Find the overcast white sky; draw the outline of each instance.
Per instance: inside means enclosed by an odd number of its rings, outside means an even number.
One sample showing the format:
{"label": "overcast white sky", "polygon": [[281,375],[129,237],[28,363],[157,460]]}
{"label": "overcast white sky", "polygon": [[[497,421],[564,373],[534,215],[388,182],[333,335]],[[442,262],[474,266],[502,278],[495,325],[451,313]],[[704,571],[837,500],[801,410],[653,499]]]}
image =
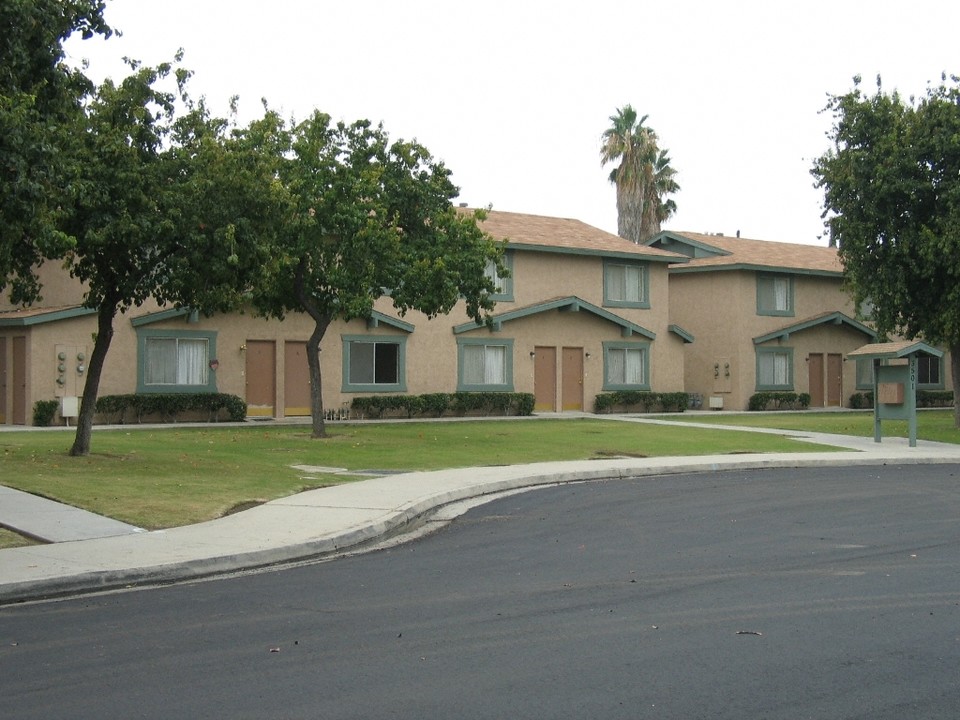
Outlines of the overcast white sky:
{"label": "overcast white sky", "polygon": [[337,119],[382,121],[392,138],[417,138],[451,169],[463,202],[500,210],[574,218],[616,233],[615,194],[599,161],[600,136],[617,108],[630,102],[657,132],[679,175],[678,211],[666,228],[823,245],[820,191],[813,188],[811,162],[828,148],[829,116],[820,114],[828,95],[848,92],[857,73],[871,92],[880,73],[886,88],[919,95],[944,72],[960,74],[960,4],[954,0],[802,0],[661,1],[567,0],[271,0],[107,0],[107,19],[124,37],[68,43],[69,58],[91,60],[91,77],[123,76],[123,55],[157,64],[184,48],[184,65],[196,72],[190,87],[223,113],[231,95],[240,95],[242,122],[259,114],[261,97],[285,114],[302,118],[316,107]]}

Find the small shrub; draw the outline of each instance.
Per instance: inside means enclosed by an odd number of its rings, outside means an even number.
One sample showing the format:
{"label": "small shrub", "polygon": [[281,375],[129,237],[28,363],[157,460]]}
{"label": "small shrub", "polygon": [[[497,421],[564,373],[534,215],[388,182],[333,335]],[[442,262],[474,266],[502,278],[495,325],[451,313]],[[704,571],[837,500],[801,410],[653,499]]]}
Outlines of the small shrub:
{"label": "small shrub", "polygon": [[594,412],[599,414],[618,411],[625,412],[684,412],[688,407],[690,400],[690,395],[684,392],[666,393],[657,393],[649,391],[616,391],[597,395],[594,402]]}
{"label": "small shrub", "polygon": [[806,393],[799,394],[792,392],[760,392],[751,396],[748,402],[748,410],[753,411],[782,410],[793,410],[808,409],[811,399],[810,395]]}
{"label": "small shrub", "polygon": [[58,408],[58,400],[41,400],[35,402],[33,409],[33,425],[39,427],[47,427],[51,425],[54,417]]}

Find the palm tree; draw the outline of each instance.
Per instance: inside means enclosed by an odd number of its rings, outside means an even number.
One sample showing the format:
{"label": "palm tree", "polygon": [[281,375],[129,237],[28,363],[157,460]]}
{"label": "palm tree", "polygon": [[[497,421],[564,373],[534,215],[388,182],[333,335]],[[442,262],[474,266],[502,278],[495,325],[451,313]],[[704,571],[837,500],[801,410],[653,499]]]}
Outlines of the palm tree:
{"label": "palm tree", "polygon": [[602,164],[619,163],[611,172],[609,179],[617,188],[618,235],[635,243],[639,243],[658,233],[662,222],[671,216],[676,210],[675,202],[664,197],[679,190],[667,151],[658,149],[656,132],[644,125],[648,116],[638,118],[635,110],[628,104],[609,117],[613,125],[602,134],[601,158]]}
{"label": "palm tree", "polygon": [[642,240],[652,237],[661,231],[662,223],[669,219],[676,211],[677,207],[675,201],[671,199],[665,199],[667,195],[676,193],[680,188],[676,180],[676,171],[671,167],[668,152],[660,149],[653,167],[651,187],[653,191],[647,194],[650,199],[645,205],[640,235]]}

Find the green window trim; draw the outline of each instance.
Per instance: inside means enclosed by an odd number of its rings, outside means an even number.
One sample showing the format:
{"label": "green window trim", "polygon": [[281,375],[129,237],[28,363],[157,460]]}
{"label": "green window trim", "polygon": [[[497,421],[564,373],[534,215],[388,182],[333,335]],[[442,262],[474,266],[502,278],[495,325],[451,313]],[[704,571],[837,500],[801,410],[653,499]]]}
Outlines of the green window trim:
{"label": "green window trim", "polygon": [[508,251],[504,254],[503,261],[506,268],[509,272],[509,276],[504,278],[499,278],[495,277],[495,267],[491,261],[488,265],[485,271],[488,277],[493,277],[495,282],[499,281],[501,290],[502,291],[489,294],[491,299],[499,302],[514,302],[514,254]]}
{"label": "green window trim", "polygon": [[[603,391],[634,390],[650,390],[650,352],[651,344],[647,342],[637,342],[607,341],[602,344],[603,350]],[[638,351],[640,354],[639,383],[626,383],[627,363],[631,361],[631,351]],[[622,381],[619,377],[611,379],[611,374],[619,375],[622,369],[625,375]],[[617,358],[619,354],[623,354],[623,358]],[[633,363],[637,362],[634,354]]]}
{"label": "green window trim", "polygon": [[[457,373],[457,392],[514,392],[513,372],[514,356],[514,339],[457,338]],[[468,366],[469,362],[467,355],[473,353],[469,348],[491,348],[491,357],[497,353],[493,348],[502,348],[502,373],[495,368],[488,369],[491,374],[500,376],[501,382],[486,382],[478,383],[469,377],[471,370]],[[487,354],[485,353],[483,362],[487,362]]]}
{"label": "green window trim", "polygon": [[[369,392],[373,393],[394,392],[407,392],[406,375],[406,345],[407,337],[402,335],[342,335],[342,375],[341,392]],[[354,344],[372,345],[370,359],[373,364],[372,371],[375,376],[377,370],[378,354],[377,345],[396,346],[396,382],[353,382],[351,369],[359,358],[354,356],[360,353],[360,348],[354,348]],[[382,360],[390,361],[389,350],[382,356]]]}
{"label": "green window trim", "polygon": [[[944,374],[945,370],[943,358],[928,356],[917,356],[917,390],[945,390]],[[874,363],[872,358],[857,358],[856,363],[856,390],[869,391],[874,390],[873,371]],[[929,380],[931,372],[936,375],[933,381],[923,382],[924,377]],[[924,362],[930,366],[926,368],[921,367]]]}
{"label": "green window trim", "polygon": [[793,275],[769,273],[758,273],[756,277],[756,306],[758,315],[769,316],[791,317],[795,316],[794,285]]}
{"label": "green window trim", "polygon": [[[651,307],[649,285],[649,264],[641,262],[630,262],[605,259],[603,265],[604,307],[611,307],[648,309]],[[627,299],[630,295],[636,295],[635,298]]]}
{"label": "green window trim", "polygon": [[[771,347],[767,348],[757,347],[756,352],[756,391],[760,392],[767,391],[794,391],[794,352],[792,347]],[[773,382],[763,383],[764,374],[767,369],[763,366],[769,361],[774,365],[769,369]],[[781,368],[777,367],[776,356],[783,356],[785,365]],[[780,383],[776,382],[778,374],[785,379]]]}
{"label": "green window trim", "polygon": [[[142,394],[177,393],[196,393],[217,392],[216,371],[209,367],[209,362],[216,357],[216,343],[217,333],[213,331],[198,331],[175,329],[157,329],[137,328],[137,383],[136,392]],[[148,365],[148,344],[151,340],[206,340],[206,357],[204,361],[206,368],[206,382],[193,384],[165,383],[147,383]]]}
{"label": "green window trim", "polygon": [[856,358],[856,378],[855,385],[857,390],[873,391],[873,358]]}
{"label": "green window trim", "polygon": [[[945,389],[944,376],[944,367],[943,358],[919,355],[917,358],[917,388],[924,390],[941,390]],[[931,382],[930,378],[932,374],[936,376]],[[922,364],[928,364],[927,368],[922,367]],[[926,378],[926,383],[922,380]]]}

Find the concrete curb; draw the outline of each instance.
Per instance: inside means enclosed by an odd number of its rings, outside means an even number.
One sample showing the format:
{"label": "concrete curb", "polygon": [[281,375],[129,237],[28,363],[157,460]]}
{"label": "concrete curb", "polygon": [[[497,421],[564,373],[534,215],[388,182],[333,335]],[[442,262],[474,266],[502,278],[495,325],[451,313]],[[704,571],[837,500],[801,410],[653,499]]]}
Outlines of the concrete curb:
{"label": "concrete curb", "polygon": [[163,531],[4,550],[0,556],[0,605],[124,588],[187,581],[277,565],[330,558],[405,530],[445,505],[508,491],[575,482],[607,481],[676,474],[781,468],[960,463],[960,453],[924,454],[877,446],[875,453],[849,452],[636,459],[543,463],[518,466],[476,468],[405,474],[306,492],[210,522]]}

